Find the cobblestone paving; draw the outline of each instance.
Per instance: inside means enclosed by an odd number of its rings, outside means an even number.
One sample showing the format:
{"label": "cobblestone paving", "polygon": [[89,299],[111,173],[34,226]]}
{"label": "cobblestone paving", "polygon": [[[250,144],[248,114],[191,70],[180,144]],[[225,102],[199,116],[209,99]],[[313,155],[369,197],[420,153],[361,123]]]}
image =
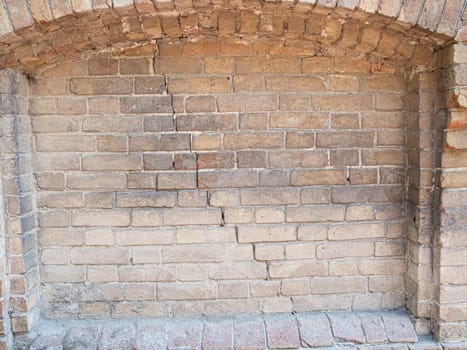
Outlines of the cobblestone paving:
{"label": "cobblestone paving", "polygon": [[409,317],[405,312],[382,312],[360,313],[340,312],[296,314],[233,318],[181,319],[135,320],[70,321],[61,323],[57,321],[43,321],[33,333],[19,339],[14,349],[49,350],[71,349],[76,350],[94,349],[105,350],[183,350],[187,349],[216,350],[232,349],[239,350],[319,348],[323,350],[340,349],[369,350],[454,350],[467,349],[467,344],[441,344],[427,340],[420,340]]}

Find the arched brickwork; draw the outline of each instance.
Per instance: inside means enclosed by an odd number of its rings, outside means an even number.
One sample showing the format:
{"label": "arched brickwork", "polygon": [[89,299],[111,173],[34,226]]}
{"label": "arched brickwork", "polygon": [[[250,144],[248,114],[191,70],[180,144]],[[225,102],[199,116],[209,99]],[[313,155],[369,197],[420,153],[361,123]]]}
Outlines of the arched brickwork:
{"label": "arched brickwork", "polygon": [[[128,57],[143,57],[143,62],[165,57],[190,56],[280,56],[317,57],[330,57],[332,73],[374,74],[408,73],[407,133],[408,165],[408,264],[406,280],[407,306],[416,317],[437,322],[439,336],[443,339],[465,339],[466,332],[465,301],[461,295],[467,282],[456,276],[458,270],[465,269],[461,248],[466,246],[459,234],[465,226],[462,216],[465,194],[465,158],[466,54],[464,42],[467,36],[465,9],[466,0],[309,0],[301,2],[238,1],[65,0],[3,0],[0,4],[0,67],[26,72],[32,86],[30,110],[42,107],[34,95],[45,78],[61,79],[65,75],[81,77],[67,62],[85,62],[89,65],[101,59],[123,62]],[[4,322],[4,333],[9,334],[10,326],[16,334],[29,330],[38,318],[39,295],[37,265],[37,257],[32,246],[36,228],[34,219],[35,199],[31,165],[29,161],[30,133],[26,102],[29,94],[25,77],[10,70],[1,79],[0,92],[4,106],[4,138],[2,146],[2,163],[7,232],[10,236],[5,243],[10,266],[8,286],[3,292],[10,300],[4,300],[4,320],[9,321],[7,310],[13,309],[12,323]],[[71,84],[71,94],[86,96],[96,86],[74,85],[87,79],[75,79]],[[441,198],[441,212],[431,210],[437,207],[437,196]],[[12,158],[21,159],[15,167],[9,166]],[[420,327],[427,327],[427,322],[421,322]]]}

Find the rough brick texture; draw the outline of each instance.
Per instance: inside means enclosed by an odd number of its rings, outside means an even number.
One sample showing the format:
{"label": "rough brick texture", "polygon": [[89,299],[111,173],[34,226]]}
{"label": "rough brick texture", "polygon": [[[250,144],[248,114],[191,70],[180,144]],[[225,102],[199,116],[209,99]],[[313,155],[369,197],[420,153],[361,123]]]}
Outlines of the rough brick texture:
{"label": "rough brick texture", "polygon": [[[419,331],[429,331],[428,319],[435,321],[440,339],[467,339],[464,299],[465,240],[460,234],[465,227],[466,90],[465,47],[462,43],[441,48],[457,31],[458,14],[461,4],[456,0],[445,6],[429,1],[361,1],[294,3],[250,2],[220,5],[202,2],[114,1],[112,10],[102,1],[78,2],[39,1],[12,11],[7,0],[0,7],[0,67],[16,67],[28,72],[29,81],[13,71],[2,71],[7,82],[17,79],[18,89],[1,84],[3,201],[9,280],[1,294],[7,311],[12,311],[12,332],[29,331],[41,308],[43,318],[111,318],[291,312],[322,310],[374,310],[407,307],[418,320]],[[274,347],[299,347],[299,335],[285,331],[296,324],[292,319],[265,323],[266,338],[254,341]],[[235,341],[236,324],[210,325],[214,332],[229,333],[228,338],[200,338],[200,329],[186,328],[181,342],[203,342],[205,348],[221,348]],[[355,318],[348,325],[336,316],[331,322],[339,339],[362,342],[372,326]],[[119,343],[118,329],[103,329],[102,347]],[[308,333],[309,342],[328,342]],[[279,331],[272,338],[267,331],[276,327]],[[348,335],[348,326],[360,330]]]}
{"label": "rough brick texture", "polygon": [[[84,69],[60,78],[66,89],[52,94],[46,82],[52,69],[46,69],[36,76],[30,103],[33,131],[41,238],[45,317],[86,317],[89,307],[98,302],[103,306],[93,311],[93,317],[121,317],[147,314],[158,301],[160,315],[188,313],[174,302],[196,303],[206,314],[316,310],[331,293],[342,295],[341,303],[325,305],[332,309],[373,309],[403,307],[405,239],[403,201],[404,139],[386,140],[386,134],[396,133],[404,123],[405,92],[402,74],[397,69],[389,73],[353,72],[353,63],[365,66],[366,61],[354,61],[351,66],[331,57],[326,67],[309,73],[304,55],[226,53],[220,56],[233,64],[231,72],[207,73],[225,68],[223,60],[216,65],[203,53],[161,55],[164,50],[176,49],[176,45],[161,41],[158,55],[85,59],[71,63]],[[265,278],[285,285],[276,299],[252,295],[251,289]],[[124,307],[131,299],[126,288],[158,284],[145,295],[139,310]],[[391,280],[387,288],[369,289],[370,279]],[[79,291],[91,280],[95,286],[83,301]],[[59,231],[85,240],[50,239]],[[121,68],[141,63],[141,75]],[[150,86],[159,86],[156,90],[137,88],[144,77]],[[300,279],[303,290],[290,291],[294,279]],[[307,301],[294,298],[296,294],[317,297]],[[35,104],[53,100],[55,109]],[[358,265],[354,271],[346,268],[350,261]],[[389,229],[399,225],[398,234]],[[77,104],[72,114],[70,103]],[[51,68],[57,72],[66,66]],[[56,293],[59,288],[68,292]]]}

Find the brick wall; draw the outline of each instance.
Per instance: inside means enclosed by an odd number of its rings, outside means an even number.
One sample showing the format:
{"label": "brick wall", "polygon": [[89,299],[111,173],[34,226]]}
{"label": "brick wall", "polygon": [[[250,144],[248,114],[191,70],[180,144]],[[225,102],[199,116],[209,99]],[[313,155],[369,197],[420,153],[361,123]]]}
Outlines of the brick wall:
{"label": "brick wall", "polygon": [[0,346],[5,346],[11,342],[11,332],[23,332],[29,330],[39,317],[40,292],[39,283],[39,271],[37,241],[36,203],[35,190],[31,165],[31,132],[29,116],[27,115],[28,103],[28,83],[23,75],[11,70],[0,71],[0,86],[2,133],[1,141],[2,197],[2,235],[0,243],[3,258],[0,266],[1,274],[1,308],[2,322],[0,326]]}
{"label": "brick wall", "polygon": [[254,55],[250,45],[225,45],[213,41],[205,44],[214,54],[172,54],[174,46],[162,41],[154,57],[101,57],[73,62],[43,71],[33,84],[30,108],[34,138],[34,165],[38,194],[44,313],[48,317],[119,317],[200,313],[221,314],[232,312],[277,312],[331,309],[378,309],[404,306],[405,240],[404,189],[406,153],[404,131],[406,98],[404,76],[397,72],[387,74],[371,72],[371,63],[340,57],[304,57],[300,55]]}
{"label": "brick wall", "polygon": [[[417,319],[418,331],[429,332],[433,323],[440,339],[448,340],[466,339],[465,280],[460,277],[464,268],[465,192],[465,45],[457,44],[440,49],[455,40],[466,41],[465,1],[308,1],[304,3],[172,1],[124,1],[30,2],[3,0],[0,6],[0,65],[27,72],[29,87],[24,76],[13,71],[1,71],[0,86],[2,122],[1,159],[5,235],[0,238],[0,247],[5,244],[1,297],[6,345],[10,338],[9,310],[15,334],[32,329],[40,304],[43,316],[54,318],[188,315],[340,309],[376,309],[406,306]],[[39,278],[42,285],[42,299],[39,303]]]}

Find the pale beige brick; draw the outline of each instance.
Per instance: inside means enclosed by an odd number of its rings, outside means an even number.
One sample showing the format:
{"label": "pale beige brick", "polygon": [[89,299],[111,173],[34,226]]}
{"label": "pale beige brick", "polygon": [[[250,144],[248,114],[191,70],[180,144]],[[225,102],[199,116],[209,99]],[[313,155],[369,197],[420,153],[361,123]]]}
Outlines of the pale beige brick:
{"label": "pale beige brick", "polygon": [[126,177],[124,174],[114,173],[96,173],[92,174],[66,174],[66,186],[71,189],[95,189],[99,190],[106,189],[121,189],[126,187]]}
{"label": "pale beige brick", "polygon": [[330,203],[331,200],[330,191],[328,188],[315,187],[313,188],[305,188],[301,190],[301,196],[300,194],[301,203],[304,204],[326,204]]}
{"label": "pale beige brick", "polygon": [[38,117],[32,117],[31,120],[32,126],[32,130],[36,133],[49,133],[72,132],[76,132],[80,130],[81,118],[80,116],[42,116]]}
{"label": "pale beige brick", "polygon": [[329,262],[329,275],[334,276],[341,276],[356,275],[359,273],[358,270],[357,262],[353,260],[334,260]]}
{"label": "pale beige brick", "polygon": [[156,264],[161,263],[161,247],[133,247],[131,250],[131,260],[133,264]]}
{"label": "pale beige brick", "polygon": [[86,230],[85,233],[85,244],[91,246],[110,246],[114,245],[114,237],[113,232],[109,229],[94,229],[90,230]]}
{"label": "pale beige brick", "polygon": [[369,276],[369,292],[395,292],[404,290],[404,280],[403,276]]}
{"label": "pale beige brick", "polygon": [[283,245],[271,244],[256,244],[254,247],[254,255],[256,260],[260,261],[281,260],[285,260],[285,253]]}
{"label": "pale beige brick", "polygon": [[298,189],[292,189],[282,188],[274,189],[265,188],[261,189],[242,189],[240,192],[241,205],[279,205],[298,204],[299,200],[300,194]]}
{"label": "pale beige brick", "polygon": [[161,265],[157,266],[147,265],[145,266],[120,266],[118,272],[119,282],[149,282],[172,281],[176,281],[176,270],[174,266],[163,266]]}
{"label": "pale beige brick", "polygon": [[279,281],[253,281],[255,282],[250,282],[250,292],[252,297],[270,297],[279,295],[281,288],[281,282]]}
{"label": "pale beige brick", "polygon": [[132,283],[134,284],[125,284],[125,300],[133,300],[137,301],[144,300],[155,300],[155,288],[154,284]]}
{"label": "pale beige brick", "polygon": [[356,242],[349,241],[345,242],[332,242],[320,244],[317,247],[317,259],[330,259],[350,257],[369,257],[374,255],[374,243],[370,242]]}
{"label": "pale beige brick", "polygon": [[96,155],[86,155],[82,156],[82,166],[83,170],[111,171],[120,170],[142,170],[142,160],[141,155],[136,154],[124,155],[108,155],[98,154]]}
{"label": "pale beige brick", "polygon": [[38,206],[45,208],[79,208],[83,207],[84,202],[82,193],[76,192],[41,192],[38,197]]}
{"label": "pale beige brick", "polygon": [[264,313],[289,313],[293,311],[293,307],[292,303],[291,298],[287,297],[280,297],[276,296],[274,297],[266,298],[262,298],[262,303],[261,308]]}
{"label": "pale beige brick", "polygon": [[314,225],[302,225],[298,227],[298,240],[303,241],[317,241],[326,240],[327,237],[328,227],[327,225],[316,224]]}
{"label": "pale beige brick", "polygon": [[198,228],[177,228],[176,235],[176,239],[177,243],[206,243],[206,232],[204,228],[200,228],[196,227]]}
{"label": "pale beige brick", "polygon": [[143,209],[132,209],[131,221],[133,226],[139,226],[148,227],[161,226],[161,214],[157,210]]}
{"label": "pale beige brick", "polygon": [[223,262],[225,255],[225,250],[222,245],[218,245],[212,244],[203,245],[197,244],[199,245],[182,245],[167,247],[162,247],[162,261],[165,263],[192,263],[197,262],[201,263],[214,262]]}
{"label": "pale beige brick", "polygon": [[385,229],[384,224],[363,223],[359,224],[349,224],[348,223],[341,225],[330,225],[328,232],[328,238],[331,240],[341,240],[360,239],[377,238],[385,236]]}
{"label": "pale beige brick", "polygon": [[176,268],[177,279],[181,281],[204,281],[208,280],[208,264],[178,264]]}
{"label": "pale beige brick", "polygon": [[72,266],[69,265],[65,266],[43,266],[43,278],[44,282],[68,283],[79,282],[83,282],[85,279],[85,272],[84,267],[80,266]]}
{"label": "pale beige brick", "polygon": [[375,247],[375,256],[404,256],[405,252],[405,244],[402,242],[394,242],[388,241],[386,242],[376,242]]}
{"label": "pale beige brick", "polygon": [[352,276],[350,277],[340,276],[338,277],[315,277],[311,278],[311,288],[314,294],[330,294],[351,293],[366,292],[367,286],[367,278],[360,276]]}
{"label": "pale beige brick", "polygon": [[159,174],[157,178],[157,187],[159,190],[182,189],[193,189],[197,187],[196,180],[196,173],[192,172],[188,172],[184,173],[179,172],[177,173]]}
{"label": "pale beige brick", "polygon": [[247,282],[240,282],[234,281],[236,282],[219,282],[218,287],[218,298],[223,299],[231,299],[244,298],[248,298],[249,294],[249,286]]}
{"label": "pale beige brick", "polygon": [[344,208],[339,206],[303,206],[299,207],[287,207],[287,222],[315,222],[338,221],[344,221]]}
{"label": "pale beige brick", "polygon": [[230,261],[251,261],[253,258],[253,246],[248,244],[243,244],[239,245],[229,245],[225,247],[226,260]]}
{"label": "pale beige brick", "polygon": [[40,244],[46,246],[78,246],[84,244],[84,231],[79,229],[61,228],[42,228],[39,232],[38,236]]}
{"label": "pale beige brick", "polygon": [[175,243],[175,229],[159,228],[153,228],[149,230],[134,229],[130,230],[116,231],[115,234],[116,243],[123,246],[134,245],[149,245],[170,244]]}
{"label": "pale beige brick", "polygon": [[325,276],[328,272],[328,268],[325,262],[309,260],[310,261],[303,261],[297,262],[293,261],[275,262],[271,262],[269,265],[269,276],[272,278],[295,278],[313,276]]}
{"label": "pale beige brick", "polygon": [[130,222],[130,215],[129,211],[125,210],[112,210],[92,210],[72,211],[72,225],[75,226],[128,226]]}
{"label": "pale beige brick", "polygon": [[282,280],[281,285],[281,293],[286,296],[307,295],[311,293],[310,283],[310,279],[308,278],[303,278],[301,279],[286,279]]}
{"label": "pale beige brick", "polygon": [[310,259],[314,259],[316,258],[315,249],[316,251],[316,246],[315,244],[305,243],[297,243],[295,244],[290,244],[286,245],[285,249],[286,257],[287,260],[298,260],[303,259],[305,260]]}
{"label": "pale beige brick", "polygon": [[196,191],[178,191],[177,202],[179,207],[205,207],[207,204],[207,192],[205,191],[200,191],[194,190]]}
{"label": "pale beige brick", "polygon": [[346,208],[346,220],[349,221],[362,221],[371,220],[374,218],[373,207],[368,205],[353,205],[355,206],[350,206]]}
{"label": "pale beige brick", "polygon": [[45,190],[63,190],[65,186],[65,177],[63,173],[55,172],[46,172],[44,173],[40,173],[36,174],[36,181],[39,188]]}
{"label": "pale beige brick", "polygon": [[70,248],[42,248],[41,251],[41,255],[40,260],[42,264],[47,265],[68,265],[70,262]]}
{"label": "pale beige brick", "polygon": [[255,222],[260,224],[271,223],[283,223],[285,220],[285,216],[284,209],[282,208],[269,208],[265,207],[267,208],[257,208],[255,211]]}
{"label": "pale beige brick", "polygon": [[267,270],[265,262],[245,262],[236,262],[221,264],[215,264],[209,266],[209,278],[216,280],[234,280],[257,279],[265,279],[267,275]]}
{"label": "pale beige brick", "polygon": [[72,248],[71,253],[71,263],[78,265],[98,265],[113,264],[117,265],[122,264],[127,264],[130,262],[128,249],[124,248],[112,248],[90,247],[84,247],[82,248]]}
{"label": "pale beige brick", "polygon": [[217,284],[213,282],[204,282],[202,283],[185,283],[181,284],[167,283],[162,283],[158,284],[157,289],[158,300],[196,300],[215,299],[217,296]]}
{"label": "pale beige brick", "polygon": [[63,135],[58,136],[54,135],[42,135],[35,138],[36,151],[41,152],[93,152],[95,149],[95,136],[73,135]]}
{"label": "pale beige brick", "polygon": [[358,264],[360,273],[364,275],[390,275],[401,274],[406,271],[406,265],[404,259],[380,259],[376,260],[375,259],[371,260],[361,260]]}
{"label": "pale beige brick", "polygon": [[222,226],[215,226],[211,227],[206,227],[206,243],[237,243],[237,239],[236,228],[231,226],[226,227]]}
{"label": "pale beige brick", "polygon": [[84,197],[85,205],[86,208],[90,208],[111,209],[113,206],[113,199],[114,197],[112,192],[92,192],[90,193],[85,193]]}
{"label": "pale beige brick", "polygon": [[87,269],[87,280],[91,282],[116,282],[118,281],[118,277],[117,268],[116,266],[89,266]]}
{"label": "pale beige brick", "polygon": [[[48,210],[39,212],[39,216],[38,218],[40,228],[51,227],[66,227],[70,225],[70,214],[68,211],[60,210]],[[22,232],[20,229],[18,233]]]}
{"label": "pale beige brick", "polygon": [[221,221],[221,211],[217,209],[164,209],[162,212],[163,220],[163,224],[168,226],[189,225],[220,225]]}
{"label": "pale beige brick", "polygon": [[279,225],[255,226],[245,225],[238,227],[238,239],[240,243],[259,242],[272,242],[293,241],[297,240],[296,227],[292,225]]}
{"label": "pale beige brick", "polygon": [[239,203],[239,195],[238,191],[224,191],[221,190],[217,191],[210,191],[209,194],[209,203],[211,206],[222,207],[234,207],[238,205]]}
{"label": "pale beige brick", "polygon": [[121,192],[117,193],[116,206],[120,208],[141,208],[154,207],[158,208],[165,207],[171,207],[175,206],[176,198],[176,192],[169,192],[159,191],[155,192],[151,191],[134,191],[132,192]]}

